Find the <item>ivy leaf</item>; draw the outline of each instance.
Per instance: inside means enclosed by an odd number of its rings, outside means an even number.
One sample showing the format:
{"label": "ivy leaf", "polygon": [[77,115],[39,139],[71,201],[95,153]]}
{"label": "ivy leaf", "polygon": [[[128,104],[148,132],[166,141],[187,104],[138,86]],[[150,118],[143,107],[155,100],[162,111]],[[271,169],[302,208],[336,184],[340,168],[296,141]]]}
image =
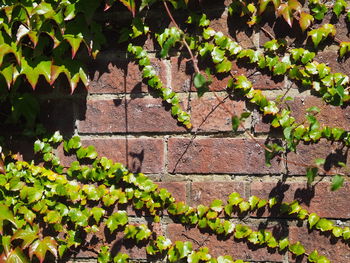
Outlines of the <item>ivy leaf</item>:
{"label": "ivy leaf", "polygon": [[311,213],[308,218],[309,228],[310,230],[320,219],[320,218],[317,214],[313,213]]}
{"label": "ivy leaf", "polygon": [[71,47],[72,59],[74,58],[80,46],[82,41],[83,41],[83,35],[80,33],[76,35],[68,34],[64,35],[63,38],[69,43]]}
{"label": "ivy leaf", "polygon": [[33,226],[33,230],[28,224],[25,229],[18,229],[13,235],[11,239],[12,240],[19,239],[23,240],[21,247],[24,249],[28,247],[31,243],[39,237],[38,235],[39,231],[38,226],[36,225]]}
{"label": "ivy leaf", "polygon": [[232,63],[228,60],[225,58],[224,60],[215,66],[217,73],[219,73],[230,72],[230,71],[232,67]]}
{"label": "ivy leaf", "polygon": [[335,2],[333,7],[333,11],[336,15],[338,19],[340,15],[343,11],[344,11],[347,6],[347,5],[346,1],[342,0],[336,0],[336,2]]}
{"label": "ivy leaf", "polygon": [[219,214],[222,210],[223,209],[222,204],[223,203],[222,200],[217,199],[213,201],[212,202],[210,205],[210,209],[213,209],[211,210],[218,212]]}
{"label": "ivy leaf", "polygon": [[289,245],[289,250],[294,254],[297,256],[299,256],[305,253],[305,248],[301,245],[299,241],[297,243]]}
{"label": "ivy leaf", "polygon": [[339,237],[342,236],[343,232],[342,228],[340,227],[334,226],[333,230],[332,228],[332,233],[335,237]]}
{"label": "ivy leaf", "polygon": [[314,15],[313,15],[315,19],[319,20],[323,20],[324,17],[328,10],[328,9],[325,4],[323,4],[317,3],[315,7],[311,9],[314,13]]}
{"label": "ivy leaf", "polygon": [[280,17],[281,14],[285,20],[289,25],[291,27],[292,27],[293,17],[294,11],[299,11],[302,7],[300,3],[296,0],[287,0],[289,1],[278,6],[277,13]]}
{"label": "ivy leaf", "polygon": [[90,211],[90,212],[93,216],[97,224],[98,222],[99,224],[99,222],[101,218],[105,213],[105,210],[103,208],[97,207],[93,207]]}
{"label": "ivy leaf", "polygon": [[340,175],[336,175],[332,178],[332,182],[331,189],[333,191],[339,190],[338,189],[343,186],[344,181],[344,177]]}
{"label": "ivy leaf", "polygon": [[350,51],[350,42],[344,42],[344,41],[340,43],[340,47],[339,54],[340,58],[341,58],[347,53]]}
{"label": "ivy leaf", "polygon": [[241,225],[242,224],[237,224],[235,230],[235,235],[234,233],[235,238],[240,239],[247,237],[252,233],[252,231],[249,227]]}
{"label": "ivy leaf", "polygon": [[323,218],[319,219],[319,220],[316,225],[316,228],[322,231],[322,232],[329,231],[333,229],[333,222],[327,219]]}
{"label": "ivy leaf", "polygon": [[211,51],[212,58],[214,63],[219,63],[223,61],[225,57],[225,51],[220,49],[221,48],[215,47],[214,48],[212,52]]}
{"label": "ivy leaf", "polygon": [[309,254],[308,259],[309,262],[317,262],[317,261],[319,257],[318,251],[316,250],[313,251],[313,252]]}
{"label": "ivy leaf", "polygon": [[315,29],[308,32],[308,36],[311,36],[312,41],[314,44],[315,48],[317,48],[317,47],[324,37],[324,32],[322,30],[318,29]]}
{"label": "ivy leaf", "polygon": [[317,175],[318,171],[318,168],[316,167],[310,167],[312,168],[307,168],[307,172],[306,175],[308,184],[311,184],[314,180]]}
{"label": "ivy leaf", "polygon": [[52,237],[47,236],[42,239],[37,240],[32,243],[32,244],[29,248],[29,252],[30,258],[32,258],[34,253],[37,256],[40,262],[41,263],[44,261],[46,254],[48,251],[56,257],[57,257],[57,245],[58,247],[56,240]]}
{"label": "ivy leaf", "polygon": [[135,1],[133,0],[118,0],[122,3],[128,8],[131,13],[132,13],[133,17],[135,17],[136,10],[135,7]]}
{"label": "ivy leaf", "polygon": [[288,238],[285,238],[279,241],[279,250],[281,251],[285,249],[285,248],[289,246],[289,242]]}
{"label": "ivy leaf", "polygon": [[15,249],[10,252],[6,259],[6,263],[28,263],[30,262],[26,256],[23,252],[19,247],[16,247]]}
{"label": "ivy leaf", "polygon": [[308,28],[309,28],[313,21],[314,21],[314,17],[308,13],[302,12],[301,11],[299,22],[301,28],[303,32]]}
{"label": "ivy leaf", "polygon": [[118,228],[120,226],[124,226],[128,221],[128,217],[126,211],[119,211],[113,214],[107,219],[106,224],[107,228],[112,232]]}

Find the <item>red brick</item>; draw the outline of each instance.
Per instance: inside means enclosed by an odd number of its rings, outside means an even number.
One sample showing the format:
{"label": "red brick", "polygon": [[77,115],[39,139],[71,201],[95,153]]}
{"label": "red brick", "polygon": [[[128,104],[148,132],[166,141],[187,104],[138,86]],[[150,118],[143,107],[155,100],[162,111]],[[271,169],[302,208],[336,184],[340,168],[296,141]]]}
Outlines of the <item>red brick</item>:
{"label": "red brick", "polygon": [[[309,254],[311,252],[316,249],[320,255],[326,256],[331,262],[346,263],[350,262],[350,253],[348,244],[342,242],[329,237],[328,235],[324,235],[319,232],[315,230],[311,231],[304,227],[301,228],[297,227],[290,227],[290,240],[293,244],[299,240]],[[294,262],[294,257],[289,253],[289,258],[290,262]],[[297,262],[308,262],[304,256],[303,260]]]}
{"label": "red brick", "polygon": [[79,121],[79,133],[103,133],[148,132],[183,132],[187,130],[184,127],[177,124],[177,120],[173,118],[168,110],[167,106],[164,106],[161,99],[147,98],[135,98],[127,101],[127,105],[126,107],[124,99],[104,100],[89,100],[87,103],[87,107],[85,116],[85,120]]}
{"label": "red brick", "polygon": [[[196,228],[187,229],[183,226],[179,224],[169,224],[167,228],[167,232],[168,238],[174,242],[178,240],[183,241],[188,241],[192,242],[194,250],[198,249],[200,244],[201,246],[205,246],[209,248],[209,252],[213,257],[217,257],[221,255],[228,255],[232,256],[234,260],[241,259],[251,261],[265,261],[282,262],[283,260],[282,255],[275,252],[270,253],[267,248],[259,248],[248,245],[246,243],[235,240],[234,241],[232,237],[226,240],[219,238],[214,234],[210,234],[205,232],[202,232]],[[194,242],[195,239],[198,242]]]}
{"label": "red brick", "polygon": [[249,77],[249,80],[252,82],[254,90],[255,89],[283,89],[284,85],[285,85],[283,76],[278,77],[274,77],[258,72]]}
{"label": "red brick", "polygon": [[[297,123],[302,123],[306,122],[305,114],[306,115],[307,109],[313,106],[317,106],[320,110],[316,117],[320,123],[321,126],[339,127],[349,131],[350,121],[350,112],[349,108],[342,108],[338,106],[334,106],[327,104],[320,98],[312,96],[306,97],[297,96],[293,99],[295,100],[287,102],[287,103],[290,108],[291,112],[291,116],[295,118]],[[262,121],[261,113],[257,113],[256,118],[257,120],[254,127],[256,132],[262,132],[266,133],[270,131],[270,121],[273,119],[268,117],[263,117],[264,121]]]}
{"label": "red brick", "polygon": [[92,81],[89,84],[88,89],[90,93],[123,93],[125,88],[125,71],[128,63],[124,60],[120,60],[113,63],[112,62],[108,63],[107,68],[103,68],[104,64],[104,61],[100,62],[97,60],[93,67],[96,67]]}
{"label": "red brick", "polygon": [[244,102],[240,101],[233,101],[228,98],[224,101],[224,96],[218,95],[219,100],[211,94],[208,93],[207,96],[200,98],[195,98],[190,101],[191,113],[191,117],[194,130],[209,132],[218,131],[232,131],[232,127],[231,114],[235,114],[239,116],[243,112],[245,107]]}
{"label": "red brick", "polygon": [[[83,146],[94,145],[100,157],[104,156],[116,162],[119,162],[126,166],[132,172],[140,172],[149,174],[152,173],[162,173],[164,165],[164,143],[162,139],[154,138],[113,138],[103,139],[83,139],[82,142]],[[77,159],[73,155],[69,156],[64,155],[62,146],[60,146],[57,151],[63,165],[68,166]]]}
{"label": "red brick", "polygon": [[177,201],[181,201],[186,202],[186,195],[187,197],[186,190],[186,182],[158,182],[159,188],[164,188],[168,190],[176,200]]}
{"label": "red brick", "polygon": [[[196,90],[193,84],[194,71],[192,62],[188,61],[184,58],[180,57],[172,57],[170,61],[171,62],[172,76],[172,82],[171,84],[172,88],[175,92],[192,91],[196,91]],[[212,76],[212,82],[209,88],[212,91],[222,91],[226,89],[228,81],[232,77],[227,74],[220,74],[216,76]],[[243,66],[239,65],[234,61],[232,61],[231,75],[237,75],[245,74],[249,71]],[[205,69],[209,66],[200,64],[199,66]],[[202,73],[205,75],[204,69]]]}
{"label": "red brick", "polygon": [[[121,59],[112,62],[107,65],[107,68],[102,68],[105,67],[106,61],[98,62],[94,65],[96,67],[93,80],[89,83],[89,93],[132,93],[149,92],[146,84],[141,81],[143,81],[142,74],[139,67],[136,63]],[[154,67],[158,75],[159,75],[165,86],[167,85],[166,80],[166,71],[164,61],[155,58],[151,58],[151,63]]]}
{"label": "red brick", "polygon": [[343,187],[334,192],[330,190],[331,183],[325,182],[319,182],[312,187],[308,188],[305,179],[305,183],[291,182],[291,183],[263,182],[252,182],[251,187],[251,195],[255,195],[261,198],[270,198],[276,196],[281,200],[285,202],[291,202],[294,200],[298,200],[306,210],[307,209],[310,213],[315,212],[321,217],[334,218],[350,218],[350,213],[349,208],[350,196],[348,195],[350,188],[350,184],[345,183]]}
{"label": "red brick", "polygon": [[184,132],[187,130],[182,126],[178,125],[177,121],[171,115],[168,109],[168,106],[164,106],[161,99],[147,98],[137,98],[129,101],[127,107],[128,117],[128,131],[131,132]]}
{"label": "red brick", "polygon": [[296,152],[292,152],[288,153],[287,158],[289,162],[287,163],[289,174],[294,175],[296,174],[301,175],[306,175],[306,167],[311,165],[315,165],[315,160],[318,158],[322,158],[326,160],[326,164],[322,167],[327,171],[332,170],[333,172],[340,169],[336,164],[340,161],[349,164],[347,156],[348,156],[348,152],[340,143],[334,142],[327,142],[326,140],[322,140],[317,143],[310,143],[308,144],[304,143],[300,143],[297,147]]}
{"label": "red brick", "polygon": [[339,55],[338,50],[326,50],[324,51],[318,52],[315,58],[315,60],[319,62],[320,63],[326,63],[330,68],[331,66],[331,72],[335,73],[338,72],[348,75],[350,68],[350,60],[348,59],[345,60],[341,62],[338,62]]}
{"label": "red brick", "polygon": [[[117,232],[111,235],[105,234],[107,233],[101,225],[100,231],[95,234],[101,240],[107,240],[107,243],[113,248],[112,251],[119,253],[125,253],[129,255],[133,259],[146,259],[147,255],[146,256],[145,246],[143,245],[137,246],[135,241],[124,238],[124,232],[116,230]],[[92,252],[93,251],[85,250],[86,251],[81,250],[76,256],[78,258],[96,258],[96,253]],[[95,245],[94,249],[98,250],[104,243],[100,241],[93,245]]]}
{"label": "red brick", "polygon": [[289,102],[288,103],[292,112],[291,116],[295,117],[298,123],[304,122],[306,120],[305,116],[307,109],[313,106],[317,106],[321,110],[316,117],[319,121],[322,126],[339,127],[344,129],[349,130],[350,122],[350,112],[349,108],[342,108],[338,106],[334,106],[327,104],[321,99],[313,96],[307,97],[294,97],[294,100]]}
{"label": "red brick", "polygon": [[124,133],[127,129],[126,127],[125,108],[125,103],[124,99],[116,99],[112,100],[87,100],[85,119],[80,121],[78,126],[79,132],[84,133],[105,133],[120,132]]}
{"label": "red brick", "polygon": [[[282,164],[278,163],[274,163],[271,168],[265,167],[264,152],[263,148],[251,140],[228,138],[197,138],[193,140],[185,138],[170,138],[168,145],[168,158],[169,160],[168,171],[172,173],[183,173],[187,174],[191,173],[208,174],[218,173],[241,174],[248,174],[278,173],[282,171]],[[260,144],[264,142],[259,139]]]}
{"label": "red brick", "polygon": [[200,204],[206,205],[210,205],[211,202],[216,199],[221,199],[225,204],[227,199],[228,201],[228,196],[233,192],[239,192],[243,198],[248,197],[245,190],[247,184],[243,182],[225,182],[211,181],[209,182],[193,182],[191,185],[191,193],[190,198],[191,202],[191,206],[196,206]]}
{"label": "red brick", "polygon": [[110,139],[101,139],[83,140],[82,143],[85,146],[90,145],[94,145],[100,156],[104,156],[117,162],[120,162],[126,166],[132,172],[155,173],[160,173],[163,171],[164,161],[164,143],[162,139],[154,138],[132,138],[114,139],[108,138]]}

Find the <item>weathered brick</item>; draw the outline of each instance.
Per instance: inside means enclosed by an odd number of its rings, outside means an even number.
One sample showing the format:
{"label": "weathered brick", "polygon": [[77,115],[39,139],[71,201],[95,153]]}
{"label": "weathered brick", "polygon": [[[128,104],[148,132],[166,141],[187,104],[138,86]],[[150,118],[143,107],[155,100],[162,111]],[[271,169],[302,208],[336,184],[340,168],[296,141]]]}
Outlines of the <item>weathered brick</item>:
{"label": "weathered brick", "polygon": [[268,75],[265,73],[257,72],[249,77],[249,80],[252,82],[254,90],[255,89],[282,89],[284,86],[284,80],[283,76],[275,76],[275,77]]}
{"label": "weathered brick", "polygon": [[[131,62],[125,59],[115,59],[113,62],[105,63],[111,59],[105,56],[109,54],[104,54],[101,59],[96,62],[93,66],[93,69],[89,70],[94,72],[94,76],[93,80],[89,83],[89,92],[92,93],[139,93],[148,91],[147,85],[143,81],[142,74],[138,66],[135,62]],[[156,58],[151,58],[151,65],[155,67],[156,72],[163,82],[165,87],[167,85],[166,78],[166,66],[163,61]]]}
{"label": "weathered brick", "polygon": [[113,160],[113,161],[120,162],[127,166],[128,169],[133,172],[154,173],[160,173],[163,171],[164,161],[164,143],[162,139],[156,138],[131,138],[115,139],[110,138],[106,139],[101,139],[83,140],[82,143],[85,146],[90,145],[94,145],[100,156],[104,156]]}
{"label": "weathered brick", "polygon": [[294,175],[296,174],[301,175],[306,175],[306,166],[314,165],[317,158],[322,158],[326,160],[326,161],[323,167],[326,171],[338,169],[337,164],[339,161],[349,164],[348,157],[348,152],[340,143],[334,142],[333,143],[322,140],[317,143],[299,143],[296,152],[292,152],[288,153],[287,157],[288,161],[287,163],[288,169],[289,174]]}
{"label": "weathered brick", "polygon": [[[170,138],[168,145],[168,156],[169,160],[168,171],[172,173],[197,173],[201,174],[214,173],[245,174],[280,173],[283,169],[281,164],[276,162],[269,168],[265,167],[264,155],[264,151],[262,147],[251,140],[228,138],[197,138],[193,140],[185,138]],[[259,139],[260,144],[264,142]]]}
{"label": "weathered brick", "polygon": [[336,191],[331,191],[330,188],[331,184],[327,182],[319,182],[312,187],[308,187],[305,179],[305,183],[291,182],[286,183],[276,182],[252,182],[251,187],[251,195],[255,195],[261,198],[270,198],[275,196],[284,201],[285,202],[291,202],[294,200],[298,200],[302,205],[306,209],[310,212],[316,212],[320,217],[335,218],[349,218],[350,214],[348,207],[350,200],[348,193],[349,192],[350,184],[345,183],[344,186]]}
{"label": "weathered brick", "polygon": [[131,132],[185,132],[186,130],[183,126],[179,125],[175,119],[171,115],[169,111],[168,105],[164,105],[161,99],[147,98],[137,98],[129,101],[127,107],[128,131]]}
{"label": "weathered brick", "polygon": [[[91,239],[91,245],[98,251],[103,244],[100,240],[106,240],[111,247],[112,248],[111,252],[116,254],[119,253],[125,253],[129,255],[133,259],[146,259],[147,255],[145,249],[144,244],[136,245],[134,240],[124,239],[124,233],[118,228],[115,233],[111,233],[103,226],[101,226],[99,231],[95,234],[98,239]],[[90,250],[86,250],[84,251],[82,250],[77,253],[76,258],[96,258],[96,253]]]}
{"label": "weathered brick", "polygon": [[[328,235],[321,234],[320,232],[315,230],[311,231],[304,227],[290,227],[290,240],[293,244],[299,240],[309,254],[311,252],[316,249],[320,255],[326,256],[331,262],[344,263],[350,262],[350,255],[349,248],[348,244],[344,243],[339,240],[332,238]],[[296,261],[292,254],[289,254],[289,258],[290,262]],[[304,257],[303,259],[300,259],[296,262],[307,262],[307,259]]]}
{"label": "weathered brick", "polygon": [[190,101],[191,113],[191,117],[194,130],[209,132],[218,131],[231,131],[232,127],[231,114],[240,115],[244,110],[244,102],[240,101],[234,101],[221,95],[218,95],[218,98],[209,93],[200,98],[196,97]]}
{"label": "weathered brick", "polygon": [[183,132],[187,130],[184,127],[177,124],[177,121],[173,118],[168,110],[168,106],[164,106],[161,99],[147,98],[137,98],[133,99],[129,99],[126,106],[124,99],[104,100],[89,100],[87,103],[87,107],[85,116],[85,120],[79,121],[79,132],[84,133],[118,133],[133,132],[137,133],[144,132]]}
{"label": "weathered brick", "polygon": [[242,182],[224,182],[213,181],[209,182],[193,182],[191,185],[191,191],[190,198],[192,206],[196,206],[200,204],[206,205],[210,205],[211,202],[216,199],[220,199],[224,201],[224,203],[228,200],[228,196],[233,192],[237,192],[241,194],[242,197],[247,197],[246,190],[245,192],[246,187],[246,183]]}
{"label": "weathered brick", "polygon": [[317,106],[320,110],[316,117],[322,126],[339,127],[344,129],[349,130],[350,122],[350,108],[342,108],[338,106],[334,106],[327,104],[320,98],[312,96],[308,97],[294,97],[294,101],[289,101],[288,104],[292,112],[291,116],[295,117],[298,123],[304,122],[306,120],[305,115],[307,113],[307,109],[313,106]]}
{"label": "weathered brick", "polygon": [[128,66],[127,61],[120,59],[113,62],[109,62],[107,66],[105,60],[100,59],[95,61],[93,65],[93,69],[89,70],[94,73],[94,77],[90,83],[88,89],[90,93],[123,93],[125,89],[125,71]]}
{"label": "weathered brick", "polygon": [[86,107],[85,119],[79,121],[78,127],[79,133],[102,133],[123,132],[127,131],[126,123],[125,110],[125,103],[124,99],[115,99],[111,100],[88,100]]}
{"label": "weathered brick", "polygon": [[350,67],[350,60],[348,59],[345,60],[340,62],[338,59],[339,56],[338,49],[334,50],[335,49],[329,49],[324,51],[318,52],[315,58],[316,61],[320,63],[326,63],[330,68],[331,66],[331,72],[336,73],[334,72],[339,72],[347,75],[349,73]]}
{"label": "weathered brick", "polygon": [[179,224],[169,224],[167,228],[167,234],[168,238],[174,242],[178,240],[184,241],[188,241],[192,242],[194,251],[200,247],[205,246],[209,248],[209,252],[213,257],[217,257],[221,255],[228,255],[232,256],[234,260],[241,259],[251,261],[264,261],[283,262],[282,255],[273,251],[269,251],[267,248],[248,245],[244,242],[240,242],[231,238],[226,239],[222,238],[218,238],[216,235],[201,231],[196,228],[191,228],[189,229]]}
{"label": "weathered brick", "polygon": [[[154,138],[107,138],[109,139],[102,138],[97,139],[82,139],[82,145],[84,146],[93,145],[100,156],[104,156],[116,162],[119,162],[126,166],[132,172],[140,172],[148,174],[162,173],[164,165],[164,143],[162,139]],[[61,162],[64,166],[68,166],[77,159],[72,155],[68,156],[64,154],[62,144],[57,151],[58,155],[61,160]]]}
{"label": "weathered brick", "polygon": [[187,197],[186,190],[186,186],[187,182],[158,182],[159,188],[164,188],[168,190],[176,200],[177,201],[181,201],[186,202],[186,195]]}
{"label": "weathered brick", "polygon": [[[172,89],[176,92],[191,91],[196,91],[196,90],[193,84],[194,70],[192,62],[187,60],[182,57],[172,57],[170,60],[172,73],[171,74],[172,80],[171,85]],[[220,74],[212,76],[212,82],[209,88],[212,91],[222,91],[226,89],[228,81],[232,77],[228,74]],[[232,66],[230,74],[234,75],[244,75],[249,71],[245,68],[243,64],[238,64],[234,61],[232,61]],[[199,66],[204,69],[213,65],[201,64]],[[203,69],[202,74],[206,75]]]}
{"label": "weathered brick", "polygon": [[[338,106],[333,106],[324,102],[321,98],[316,97],[312,96],[296,96],[292,101],[288,101],[287,104],[291,111],[291,115],[295,118],[297,123],[303,123],[307,120],[305,116],[309,107],[315,106],[319,108],[320,110],[316,117],[322,127],[323,126],[338,127],[349,131],[350,121],[350,109],[346,107],[347,108],[342,108]],[[254,127],[255,131],[259,133],[266,133],[270,131],[270,123],[272,119],[271,117],[267,116],[262,117],[260,113],[257,113],[255,116],[256,121]]]}

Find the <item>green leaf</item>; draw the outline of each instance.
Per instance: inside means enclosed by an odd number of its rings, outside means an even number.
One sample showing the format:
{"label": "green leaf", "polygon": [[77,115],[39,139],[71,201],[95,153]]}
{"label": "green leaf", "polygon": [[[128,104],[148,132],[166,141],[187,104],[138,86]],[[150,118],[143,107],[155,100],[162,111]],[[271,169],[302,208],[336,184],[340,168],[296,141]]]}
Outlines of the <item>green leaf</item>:
{"label": "green leaf", "polygon": [[309,228],[310,230],[320,219],[320,218],[317,214],[313,213],[311,213],[308,218]]}
{"label": "green leaf", "polygon": [[241,225],[242,224],[237,224],[235,230],[235,235],[234,233],[235,238],[240,239],[247,237],[252,233],[252,231],[249,227]]}
{"label": "green leaf", "polygon": [[23,241],[21,247],[24,249],[28,247],[31,243],[39,237],[38,232],[39,234],[39,229],[37,225],[35,225],[34,224],[33,229],[28,224],[25,229],[18,229],[13,235],[11,239],[11,240],[20,239]]}
{"label": "green leaf", "polygon": [[220,49],[221,48],[215,47],[214,48],[211,53],[212,58],[214,63],[219,63],[223,61],[225,57],[225,51]]}
{"label": "green leaf", "polygon": [[206,88],[207,82],[207,81],[205,77],[200,73],[196,73],[195,77],[194,78],[194,84],[195,88],[199,91],[203,91],[198,95],[203,95],[206,90],[207,92],[207,86]]}
{"label": "green leaf", "polygon": [[324,32],[320,29],[316,29],[312,30],[308,32],[308,36],[311,36],[312,41],[314,44],[315,48],[317,48],[319,44],[325,37],[325,36]]}
{"label": "green leaf", "polygon": [[112,232],[118,228],[119,226],[123,226],[127,224],[128,220],[127,212],[125,211],[119,211],[115,213],[114,213],[107,219],[106,224],[107,228]]}
{"label": "green leaf", "polygon": [[350,228],[348,227],[344,227],[342,235],[344,239],[345,240],[346,240],[350,239]]}
{"label": "green leaf", "polygon": [[34,253],[37,257],[41,263],[44,261],[46,254],[48,251],[56,257],[57,257],[57,245],[58,247],[56,240],[52,237],[47,236],[42,239],[37,240],[32,243],[29,248],[29,254],[32,259]]}
{"label": "green leaf", "polygon": [[233,116],[232,119],[232,129],[235,133],[238,129],[241,121],[240,118],[237,116]]}
{"label": "green leaf", "polygon": [[232,63],[228,60],[225,57],[225,59],[215,66],[216,70],[217,73],[221,73],[230,72],[232,67]]}
{"label": "green leaf", "polygon": [[333,191],[339,190],[338,189],[343,186],[344,182],[344,177],[340,175],[335,175],[334,177],[333,175],[331,189]]}
{"label": "green leaf", "polygon": [[285,239],[281,239],[279,242],[279,250],[281,251],[288,247],[289,246],[289,242],[288,238],[283,238]]}
{"label": "green leaf", "polygon": [[303,32],[308,28],[309,28],[312,23],[313,23],[314,19],[314,17],[308,13],[302,12],[301,11],[299,22],[301,28]]}
{"label": "green leaf", "polygon": [[11,251],[7,257],[6,262],[7,263],[28,263],[30,262],[22,250],[18,247],[15,248],[15,249]]}
{"label": "green leaf", "polygon": [[343,232],[342,228],[337,226],[334,226],[333,230],[332,228],[332,233],[335,237],[339,237],[342,236]]}
{"label": "green leaf", "polygon": [[344,11],[347,6],[347,5],[346,1],[342,0],[336,0],[336,1],[333,6],[333,11],[339,19],[340,14]]}
{"label": "green leaf", "polygon": [[297,243],[289,245],[289,251],[290,251],[297,256],[299,256],[305,253],[305,248],[301,245],[299,241]]}
{"label": "green leaf", "polygon": [[308,257],[308,261],[311,262],[317,262],[317,261],[319,257],[318,251],[316,250],[314,250]]}
{"label": "green leaf", "polygon": [[332,230],[334,226],[333,227],[333,222],[327,219],[322,218],[320,219],[319,219],[316,225],[316,228],[322,231],[323,232]]}
{"label": "green leaf", "polygon": [[217,199],[213,201],[212,202],[210,205],[210,209],[219,213],[221,212],[223,208],[222,204],[223,204],[222,200]]}
{"label": "green leaf", "polygon": [[308,184],[311,184],[314,180],[317,175],[318,171],[318,168],[316,167],[310,167],[312,168],[307,168],[307,172],[306,175]]}
{"label": "green leaf", "polygon": [[97,207],[93,207],[90,211],[90,212],[93,216],[97,224],[98,222],[99,224],[99,222],[101,218],[105,213],[105,210],[103,208]]}

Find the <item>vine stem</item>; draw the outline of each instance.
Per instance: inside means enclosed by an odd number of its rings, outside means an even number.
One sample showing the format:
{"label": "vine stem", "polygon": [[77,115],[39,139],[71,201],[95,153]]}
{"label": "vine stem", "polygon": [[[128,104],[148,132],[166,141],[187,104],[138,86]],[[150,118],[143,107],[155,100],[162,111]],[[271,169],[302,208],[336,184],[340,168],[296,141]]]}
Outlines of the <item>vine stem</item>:
{"label": "vine stem", "polygon": [[[196,73],[200,73],[200,71],[197,64],[197,60],[188,44],[184,36],[183,40],[182,40],[185,46],[188,51],[192,61],[193,61],[193,65]],[[163,1],[164,6],[168,15],[170,19],[177,29],[181,31],[181,30],[173,17],[167,4],[166,1]]]}

